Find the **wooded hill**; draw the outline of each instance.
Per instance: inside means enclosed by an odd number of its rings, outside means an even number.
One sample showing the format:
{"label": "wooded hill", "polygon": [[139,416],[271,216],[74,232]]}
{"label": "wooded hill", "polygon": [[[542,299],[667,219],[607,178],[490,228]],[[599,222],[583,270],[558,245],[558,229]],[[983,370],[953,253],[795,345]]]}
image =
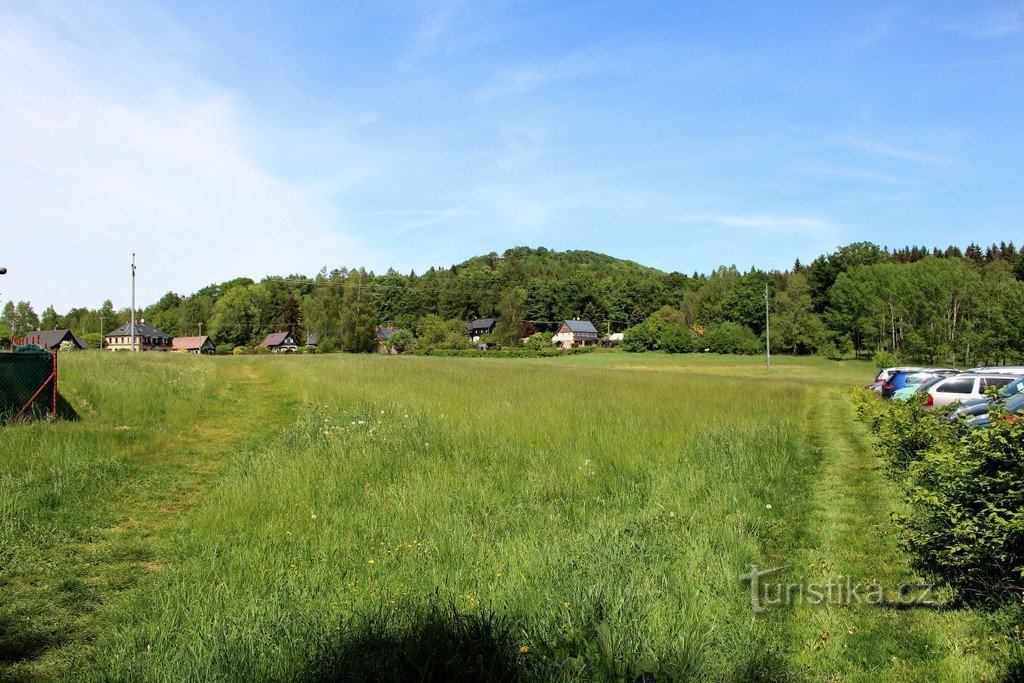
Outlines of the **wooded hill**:
{"label": "wooded hill", "polygon": [[[512,346],[532,331],[550,331],[565,318],[580,317],[591,320],[602,333],[622,331],[649,321],[651,334],[632,334],[635,350],[662,347],[659,333],[667,326],[677,334],[682,327],[697,335],[677,351],[699,346],[706,335],[733,336],[747,353],[763,347],[764,293],[767,284],[772,312],[773,351],[829,354],[886,350],[910,359],[991,362],[1024,356],[1024,255],[1011,243],[980,247],[933,249],[910,247],[894,250],[863,242],[845,246],[806,265],[798,261],[787,271],[740,270],[725,265],[708,274],[669,273],[595,252],[519,247],[474,258],[447,268],[433,268],[421,274],[375,273],[360,269],[325,269],[315,276],[269,276],[257,282],[245,277],[210,285],[186,297],[170,292],[139,314],[170,335],[197,334],[200,322],[222,350],[255,345],[269,332],[288,330],[302,338],[310,332],[324,333],[323,347],[351,351],[373,351],[375,327],[389,325],[417,333],[428,315],[451,321],[494,316],[504,320],[497,342]],[[101,313],[107,330],[128,320],[128,310],[114,311],[108,300],[99,310],[76,308],[61,316],[50,306],[38,317],[28,302],[8,302],[0,319],[0,336],[18,335],[31,328],[68,327],[90,342],[97,341]]]}

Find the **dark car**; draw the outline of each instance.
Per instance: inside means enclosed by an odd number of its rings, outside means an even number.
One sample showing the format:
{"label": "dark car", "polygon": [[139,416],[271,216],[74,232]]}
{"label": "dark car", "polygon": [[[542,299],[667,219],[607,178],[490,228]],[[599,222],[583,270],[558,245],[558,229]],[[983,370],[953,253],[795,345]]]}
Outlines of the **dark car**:
{"label": "dark car", "polygon": [[[999,406],[1000,412],[1006,413],[1005,418],[1014,421],[1019,421],[1024,413],[1024,393],[1018,393],[1001,402]],[[991,412],[986,412],[967,421],[968,425],[980,427],[991,427]]]}

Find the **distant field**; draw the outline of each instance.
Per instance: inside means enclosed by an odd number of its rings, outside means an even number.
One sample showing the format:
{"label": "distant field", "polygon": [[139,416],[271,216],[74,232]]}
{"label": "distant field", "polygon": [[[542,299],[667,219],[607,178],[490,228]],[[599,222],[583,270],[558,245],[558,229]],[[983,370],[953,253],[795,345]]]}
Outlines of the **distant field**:
{"label": "distant field", "polygon": [[65,355],[61,390],[81,415],[80,421],[0,429],[0,680],[60,677],[135,680],[310,680],[382,678],[629,679],[645,676],[733,680],[996,680],[1003,656],[996,626],[974,611],[890,606],[782,607],[755,615],[742,576],[751,566],[791,566],[811,575],[841,574],[893,583],[913,580],[887,522],[893,499],[841,389],[868,381],[873,370],[865,363],[778,357],[768,374],[761,358],[600,353],[552,359],[478,359],[331,355],[204,358],[150,354],[134,356],[92,353]]}

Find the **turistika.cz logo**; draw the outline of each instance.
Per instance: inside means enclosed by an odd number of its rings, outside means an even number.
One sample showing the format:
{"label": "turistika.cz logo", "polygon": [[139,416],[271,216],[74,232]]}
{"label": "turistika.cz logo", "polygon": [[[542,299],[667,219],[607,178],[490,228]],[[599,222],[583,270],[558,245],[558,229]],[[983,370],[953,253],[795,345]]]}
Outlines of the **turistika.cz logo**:
{"label": "turistika.cz logo", "polygon": [[825,581],[808,581],[801,575],[793,581],[776,581],[771,578],[786,571],[789,567],[778,567],[762,569],[752,564],[749,572],[740,576],[741,581],[749,582],[751,607],[756,612],[762,612],[771,607],[805,605],[852,605],[856,604],[879,605],[934,605],[932,597],[934,586],[930,584],[903,584],[887,590],[879,581],[857,582],[850,576],[831,576]]}

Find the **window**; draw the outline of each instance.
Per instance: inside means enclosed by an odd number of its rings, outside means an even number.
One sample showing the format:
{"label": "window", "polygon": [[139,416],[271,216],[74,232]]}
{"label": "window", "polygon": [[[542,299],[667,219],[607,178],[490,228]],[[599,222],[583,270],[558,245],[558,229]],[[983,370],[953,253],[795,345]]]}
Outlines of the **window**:
{"label": "window", "polygon": [[936,390],[937,393],[947,393],[970,394],[974,387],[975,377],[957,377],[943,382]]}
{"label": "window", "polygon": [[1006,385],[1011,381],[1010,378],[982,378],[981,383],[980,392],[988,388],[1000,388]]}

